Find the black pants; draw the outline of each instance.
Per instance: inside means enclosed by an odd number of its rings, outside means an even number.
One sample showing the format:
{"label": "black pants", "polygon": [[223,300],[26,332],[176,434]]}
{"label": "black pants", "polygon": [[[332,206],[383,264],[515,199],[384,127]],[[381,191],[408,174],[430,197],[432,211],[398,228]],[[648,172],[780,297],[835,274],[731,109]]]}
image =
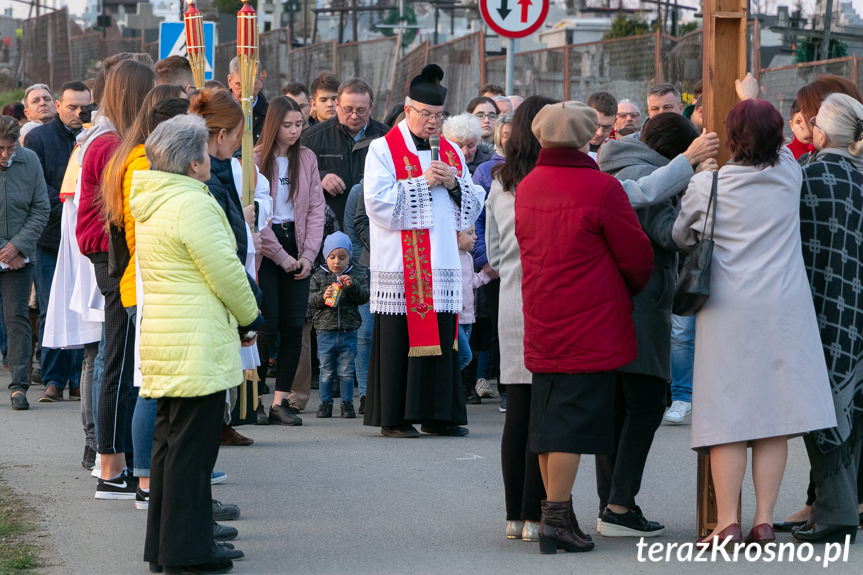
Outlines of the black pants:
{"label": "black pants", "polygon": [[224,413],[225,390],[205,396],[185,398],[161,398],[157,400],[157,413],[154,427],[149,508],[145,543],[144,560],[170,566],[182,566],[200,564],[211,560],[213,551],[211,475],[218,453]]}
{"label": "black pants", "polygon": [[648,453],[656,430],[661,423],[666,403],[666,382],[661,378],[640,374],[617,372],[615,407],[615,450],[608,455],[596,455],[596,479],[601,511],[608,503],[632,508],[635,504],[635,497],[639,491]]}
{"label": "black pants", "polygon": [[539,467],[537,454],[529,451],[528,444],[528,435],[531,400],[531,385],[508,385],[508,402],[501,444],[501,456],[506,506],[507,521],[529,520],[539,522],[541,517],[541,502],[546,496]]}
{"label": "black pants", "polygon": [[821,525],[836,525],[851,526],[859,523],[858,503],[859,499],[859,468],[861,460],[861,447],[863,440],[858,438],[857,426],[862,425],[858,418],[854,423],[851,435],[844,443],[825,453],[821,451],[812,433],[803,436],[811,466],[810,477],[813,482],[812,487],[814,491],[813,516],[816,522]]}
{"label": "black pants", "polygon": [[[302,348],[302,330],[308,304],[310,277],[300,280],[294,279],[295,273],[288,273],[268,258],[264,258],[260,266],[258,274],[259,285],[263,293],[262,312],[266,325],[260,332],[258,342],[261,364],[258,369],[260,381],[265,383],[269,362],[277,335],[279,340],[276,385],[275,390],[289,393],[299,364]],[[298,255],[292,227],[286,230],[279,225],[274,225],[273,230],[285,250],[294,258]]]}
{"label": "black pants", "polygon": [[[857,476],[857,501],[858,505],[863,504],[863,457],[860,457],[860,462],[858,463]],[[810,469],[809,480],[809,484],[807,490],[807,494],[806,505],[812,506],[816,500],[816,491],[815,482],[812,471]]]}
{"label": "black pants", "polygon": [[129,462],[132,454],[131,424],[138,393],[134,385],[134,351],[135,327],[121,302],[119,280],[108,275],[108,261],[94,263],[95,273],[98,286],[105,299],[105,330],[104,367],[98,407],[98,453],[103,454],[125,453]]}

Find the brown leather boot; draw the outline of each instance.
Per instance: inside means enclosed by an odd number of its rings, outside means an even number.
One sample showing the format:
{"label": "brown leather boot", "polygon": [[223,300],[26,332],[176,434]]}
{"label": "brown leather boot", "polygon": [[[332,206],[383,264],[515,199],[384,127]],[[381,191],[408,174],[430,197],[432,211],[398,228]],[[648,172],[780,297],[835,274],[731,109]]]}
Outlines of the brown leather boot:
{"label": "brown leather boot", "polygon": [[541,504],[542,513],[539,538],[540,550],[541,554],[554,554],[559,549],[563,549],[569,552],[585,552],[594,549],[594,543],[579,536],[575,529],[574,513],[571,517],[571,506],[569,500],[559,502],[543,500]]}
{"label": "brown leather boot", "polygon": [[581,530],[575,515],[572,501],[572,497],[570,497],[569,502],[569,515],[572,522],[574,526],[575,531],[578,536],[588,542],[592,542],[592,537]]}

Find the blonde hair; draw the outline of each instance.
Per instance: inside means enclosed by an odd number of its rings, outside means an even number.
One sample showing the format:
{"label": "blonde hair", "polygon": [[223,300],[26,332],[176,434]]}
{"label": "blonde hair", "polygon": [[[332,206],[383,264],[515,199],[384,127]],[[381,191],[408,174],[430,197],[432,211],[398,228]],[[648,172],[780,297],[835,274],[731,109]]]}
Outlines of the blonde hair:
{"label": "blonde hair", "polygon": [[832,147],[844,148],[855,157],[863,157],[863,104],[852,97],[842,93],[832,93],[822,103],[816,119],[817,126],[826,134]]}

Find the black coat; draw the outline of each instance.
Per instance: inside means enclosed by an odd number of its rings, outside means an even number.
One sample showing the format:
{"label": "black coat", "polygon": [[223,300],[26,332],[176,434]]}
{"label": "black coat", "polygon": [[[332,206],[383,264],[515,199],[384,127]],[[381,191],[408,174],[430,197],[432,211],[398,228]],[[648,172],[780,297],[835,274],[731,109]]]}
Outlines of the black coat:
{"label": "black coat", "polygon": [[262,92],[258,94],[257,100],[254,105],[252,110],[253,120],[253,140],[256,144],[262,131],[268,108],[268,103],[263,93]]}
{"label": "black coat", "polygon": [[[211,179],[206,183],[211,193],[225,213],[227,220],[236,240],[237,248],[237,255],[241,263],[245,266],[248,247],[248,240],[245,220],[243,212],[243,207],[234,183],[231,160],[220,160],[210,155],[211,165]],[[247,277],[256,299],[260,304],[261,298],[261,293],[255,281],[247,273]]]}
{"label": "black coat", "polygon": [[77,132],[73,132],[61,122],[58,115],[53,120],[35,128],[28,133],[24,141],[24,146],[36,153],[42,166],[47,188],[51,209],[49,220],[36,244],[39,247],[57,254],[59,247],[61,232],[62,203],[59,198],[60,189],[64,178],[68,162],[75,145]]}
{"label": "black coat", "polygon": [[339,123],[338,118],[335,117],[325,122],[314,125],[302,133],[302,144],[316,153],[321,180],[329,173],[334,173],[344,181],[346,187],[344,193],[334,197],[325,191],[324,195],[327,203],[335,213],[341,225],[344,221],[344,213],[348,195],[352,187],[363,178],[366,156],[370,142],[385,135],[389,130],[388,126],[370,119],[363,137],[356,143],[345,126]]}
{"label": "black coat", "polygon": [[358,265],[354,265],[341,275],[351,276],[351,286],[342,289],[337,305],[333,308],[325,305],[323,295],[326,289],[337,279],[336,275],[324,267],[316,267],[310,282],[308,308],[314,311],[314,328],[319,331],[351,331],[358,330],[363,322],[357,306],[367,303],[370,297],[368,274],[365,267]]}

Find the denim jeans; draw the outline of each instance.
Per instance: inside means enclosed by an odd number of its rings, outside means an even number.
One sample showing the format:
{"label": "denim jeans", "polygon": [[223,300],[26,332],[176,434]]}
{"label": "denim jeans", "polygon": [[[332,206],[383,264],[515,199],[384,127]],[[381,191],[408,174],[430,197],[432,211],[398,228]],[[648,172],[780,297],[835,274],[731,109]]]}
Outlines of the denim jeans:
{"label": "denim jeans", "polygon": [[342,402],[352,402],[353,398],[354,362],[357,350],[357,331],[317,331],[318,356],[320,368],[319,379],[319,395],[322,403],[332,403],[332,391],[334,383],[339,382]]}
{"label": "denim jeans", "polygon": [[[41,354],[41,364],[42,384],[47,385],[54,385],[63,390],[68,382],[70,390],[80,388],[81,373],[83,358],[83,349],[60,349],[43,347]],[[37,247],[33,271],[33,277],[40,311],[38,341],[42,341],[46,316],[49,303],[51,287],[58,257],[56,253]]]}
{"label": "denim jeans", "polygon": [[31,362],[32,336],[28,307],[32,278],[32,264],[26,264],[21,270],[11,270],[0,272],[0,291],[3,295],[2,308],[6,323],[8,339],[8,361],[11,374],[10,391],[22,391],[26,392],[29,387],[29,374]]}
{"label": "denim jeans", "polygon": [[682,316],[672,315],[671,350],[671,374],[672,378],[671,387],[672,401],[678,400],[687,402],[691,402],[695,338],[695,316]]}
{"label": "denim jeans", "polygon": [[[8,352],[7,339],[5,319],[3,313],[0,313],[0,352],[5,360]],[[0,297],[0,310],[2,310],[2,297]]]}
{"label": "denim jeans", "polygon": [[355,371],[358,384],[359,396],[364,397],[366,393],[373,328],[374,318],[370,311],[370,303],[357,306],[362,318],[362,325],[357,333],[357,352],[355,360]]}
{"label": "denim jeans", "polygon": [[461,371],[472,361],[472,352],[470,346],[470,337],[472,328],[472,324],[459,324],[458,341],[458,351],[459,371]]}
{"label": "denim jeans", "polygon": [[145,398],[139,395],[137,398],[132,420],[133,472],[136,477],[149,477],[154,428],[157,410],[157,400],[152,398]]}
{"label": "denim jeans", "polygon": [[91,384],[92,392],[92,403],[91,407],[94,426],[94,437],[98,446],[98,414],[99,398],[101,393],[102,379],[104,368],[105,328],[105,326],[103,322],[102,327],[101,338],[98,345],[98,351],[94,363],[92,385]]}

